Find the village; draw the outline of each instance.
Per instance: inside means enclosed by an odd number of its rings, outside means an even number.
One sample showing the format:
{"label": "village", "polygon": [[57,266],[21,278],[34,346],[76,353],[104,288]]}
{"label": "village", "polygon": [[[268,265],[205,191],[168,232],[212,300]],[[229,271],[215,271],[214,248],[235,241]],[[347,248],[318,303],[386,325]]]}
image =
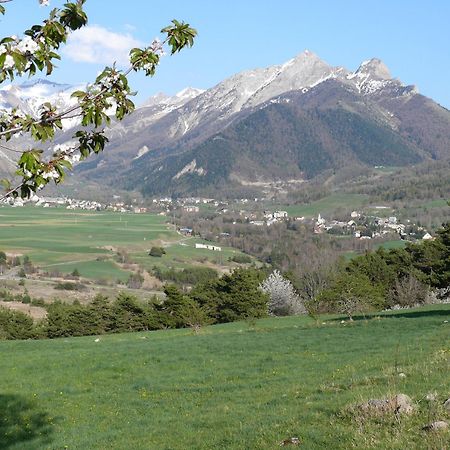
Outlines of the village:
{"label": "village", "polygon": [[[235,224],[243,222],[256,227],[269,227],[280,222],[299,222],[310,226],[315,234],[321,234],[326,233],[338,236],[352,236],[357,239],[366,240],[386,237],[394,234],[403,240],[429,240],[434,238],[424,227],[418,226],[407,219],[402,222],[394,215],[386,217],[355,210],[349,213],[345,220],[322,216],[319,212],[317,217],[293,216],[283,209],[273,211],[261,209],[266,202],[264,198],[242,198],[228,201],[211,198],[197,197],[178,198],[164,197],[152,199],[148,206],[138,206],[135,199],[131,204],[125,203],[118,195],[114,195],[112,202],[102,203],[92,200],[82,200],[65,197],[40,197],[35,194],[30,199],[10,198],[3,200],[1,204],[7,204],[14,207],[20,207],[31,204],[37,207],[49,208],[54,207],[63,207],[70,210],[111,211],[115,212],[140,214],[145,213],[154,213],[168,216],[177,212],[190,215],[200,214],[205,209],[217,215],[224,215],[239,216],[231,223]],[[179,226],[178,230],[181,234],[192,235],[193,231],[191,227]],[[373,209],[385,210],[386,206],[377,206]]]}

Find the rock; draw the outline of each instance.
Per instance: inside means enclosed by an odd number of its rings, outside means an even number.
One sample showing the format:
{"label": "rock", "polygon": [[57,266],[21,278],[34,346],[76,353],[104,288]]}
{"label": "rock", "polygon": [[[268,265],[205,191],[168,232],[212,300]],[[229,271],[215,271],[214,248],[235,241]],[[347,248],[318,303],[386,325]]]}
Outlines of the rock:
{"label": "rock", "polygon": [[402,372],[401,372],[397,375],[401,378],[406,378],[406,374]]}
{"label": "rock", "polygon": [[293,445],[297,446],[301,443],[299,438],[297,437],[293,437],[286,439],[281,442],[280,445],[281,446]]}
{"label": "rock", "polygon": [[423,430],[428,431],[445,431],[448,429],[449,425],[446,421],[435,421],[423,427]]}
{"label": "rock", "polygon": [[410,397],[404,394],[399,394],[394,397],[395,406],[396,404],[395,411],[396,413],[405,414],[410,414],[414,411],[414,406],[412,401]]}
{"label": "rock", "polygon": [[372,399],[365,403],[360,405],[360,409],[366,413],[381,414],[387,414],[391,413],[398,414],[411,414],[414,410],[414,406],[412,401],[410,397],[404,394],[398,394],[395,396],[382,399]]}
{"label": "rock", "polygon": [[443,408],[450,412],[450,398],[448,398],[444,403],[443,405],[445,407]]}

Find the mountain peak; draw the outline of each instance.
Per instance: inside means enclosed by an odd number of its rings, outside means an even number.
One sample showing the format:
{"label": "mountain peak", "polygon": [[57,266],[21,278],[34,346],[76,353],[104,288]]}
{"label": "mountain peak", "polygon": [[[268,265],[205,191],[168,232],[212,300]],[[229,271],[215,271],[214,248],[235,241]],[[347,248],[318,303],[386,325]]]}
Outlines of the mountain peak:
{"label": "mountain peak", "polygon": [[357,70],[356,74],[360,73],[361,74],[367,74],[376,79],[386,80],[393,79],[388,68],[380,59],[376,58],[371,59],[363,62]]}

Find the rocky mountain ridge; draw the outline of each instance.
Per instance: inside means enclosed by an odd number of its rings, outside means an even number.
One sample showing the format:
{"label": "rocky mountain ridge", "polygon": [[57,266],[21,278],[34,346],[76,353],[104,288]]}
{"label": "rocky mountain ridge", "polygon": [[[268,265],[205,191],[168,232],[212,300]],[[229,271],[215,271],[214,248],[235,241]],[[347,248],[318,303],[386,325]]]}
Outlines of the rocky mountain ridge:
{"label": "rocky mountain ridge", "polygon": [[[419,94],[416,88],[393,78],[385,64],[376,58],[363,62],[354,73],[342,67],[331,67],[312,52],[305,51],[283,64],[239,73],[206,90],[188,88],[173,96],[158,94],[150,98],[123,121],[114,123],[108,131],[110,142],[104,153],[78,165],[76,176],[141,190],[146,194],[169,193],[186,193],[223,184],[247,184],[291,178],[297,182],[313,177],[325,170],[335,170],[350,162],[357,164],[413,164],[424,160],[450,157],[450,113],[431,100]],[[220,176],[212,169],[221,160]],[[267,149],[262,141],[262,135],[272,144]],[[58,140],[71,139],[70,130]],[[281,167],[276,156],[285,154]],[[370,148],[373,154],[370,158],[364,148]],[[2,94],[0,89],[0,105],[4,104]]]}

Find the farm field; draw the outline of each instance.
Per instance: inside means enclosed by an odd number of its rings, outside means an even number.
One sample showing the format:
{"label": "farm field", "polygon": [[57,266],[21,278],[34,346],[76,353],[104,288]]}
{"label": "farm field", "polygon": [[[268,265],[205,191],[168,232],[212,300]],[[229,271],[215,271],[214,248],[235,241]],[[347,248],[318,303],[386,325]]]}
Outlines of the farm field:
{"label": "farm field", "polygon": [[[45,449],[217,449],[275,449],[285,439],[299,437],[302,449],[446,449],[449,442],[449,433],[427,433],[421,428],[432,420],[449,420],[450,415],[441,405],[450,395],[450,305],[438,305],[414,310],[386,313],[343,323],[338,316],[322,316],[318,322],[308,317],[273,318],[206,327],[196,334],[189,329],[38,341],[20,341],[0,342],[0,375],[2,379],[0,437],[0,447],[10,450]],[[408,394],[415,402],[415,412],[411,416],[358,417],[353,406],[372,398],[379,398],[398,393]],[[435,393],[437,400],[432,404],[425,399],[428,393]]]}
{"label": "farm field", "polygon": [[[195,258],[221,265],[227,265],[228,257],[236,251],[224,248],[221,253],[195,249],[195,242],[203,242],[192,238],[184,238],[166,224],[164,216],[148,214],[124,214],[111,212],[79,211],[67,210],[63,208],[48,208],[28,207],[20,208],[2,207],[0,211],[0,249],[9,253],[28,255],[33,263],[45,271],[57,270],[63,273],[70,273],[76,268],[83,277],[95,279],[109,279],[125,281],[130,273],[121,268],[113,259],[117,250],[126,250],[134,261],[149,269],[156,264],[167,266],[185,267],[196,263]],[[165,246],[167,254],[162,258],[150,258],[147,253],[153,244]]]}
{"label": "farm field", "polygon": [[338,193],[339,194],[334,194],[308,204],[304,204],[284,206],[280,206],[279,208],[288,212],[289,216],[299,216],[312,217],[316,216],[320,213],[322,215],[331,213],[336,210],[343,208],[347,209],[357,209],[363,206],[368,198],[364,195],[356,194]]}

